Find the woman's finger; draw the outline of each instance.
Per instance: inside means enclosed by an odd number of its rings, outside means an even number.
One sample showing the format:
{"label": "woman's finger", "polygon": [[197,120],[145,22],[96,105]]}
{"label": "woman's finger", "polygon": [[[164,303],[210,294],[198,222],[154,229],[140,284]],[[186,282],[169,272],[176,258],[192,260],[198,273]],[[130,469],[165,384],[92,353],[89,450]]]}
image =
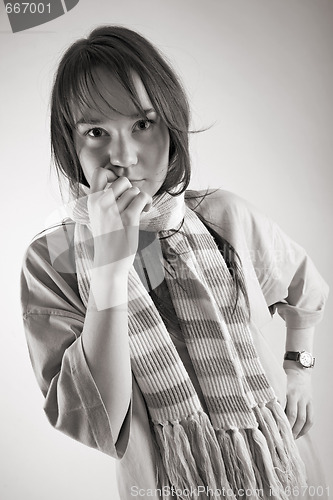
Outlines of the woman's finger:
{"label": "woman's finger", "polygon": [[298,438],[304,435],[309,431],[312,426],[314,422],[313,413],[313,407],[311,403],[309,403],[306,408],[306,419],[305,423],[303,427],[298,434],[297,437]]}
{"label": "woman's finger", "polygon": [[287,402],[285,410],[286,415],[289,421],[291,428],[293,429],[295,423],[297,418],[297,403],[295,399],[296,398],[290,397],[292,396],[287,395]]}
{"label": "woman's finger", "polygon": [[134,198],[122,214],[122,218],[124,225],[128,225],[139,224],[140,215],[143,211],[146,206],[152,203],[152,199],[151,196],[144,192],[140,191]]}
{"label": "woman's finger", "polygon": [[95,193],[101,191],[103,191],[108,183],[112,183],[118,179],[118,178],[112,171],[105,168],[99,167],[97,167],[94,171],[90,181],[90,193]]}
{"label": "woman's finger", "polygon": [[127,208],[138,194],[140,193],[140,189],[136,186],[133,186],[128,189],[126,189],[121,196],[118,197],[116,201],[119,213],[122,214],[123,211],[127,209]]}
{"label": "woman's finger", "polygon": [[114,197],[116,200],[125,193],[125,192],[133,187],[130,181],[127,177],[122,176],[117,178],[106,192],[106,195],[109,190],[112,190],[113,192]]}
{"label": "woman's finger", "polygon": [[306,412],[306,407],[301,403],[300,402],[297,408],[297,416],[294,424],[292,427],[292,431],[295,438],[297,438],[299,434],[303,428],[306,423],[306,417],[307,419]]}

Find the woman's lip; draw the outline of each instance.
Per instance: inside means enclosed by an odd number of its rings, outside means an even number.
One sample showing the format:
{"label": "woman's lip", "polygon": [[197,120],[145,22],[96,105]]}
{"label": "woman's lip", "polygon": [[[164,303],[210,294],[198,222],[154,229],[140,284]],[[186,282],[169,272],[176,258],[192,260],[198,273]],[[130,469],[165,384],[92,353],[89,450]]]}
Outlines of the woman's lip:
{"label": "woman's lip", "polygon": [[140,181],[145,179],[139,178],[132,178],[128,177],[125,175],[123,176],[119,176],[115,179],[121,178],[119,177],[124,177],[128,179],[131,182],[135,182]]}
{"label": "woman's lip", "polygon": [[[128,179],[132,185],[132,183],[134,183],[141,182],[145,180],[146,179],[132,179],[128,178]],[[105,188],[103,189],[105,190],[109,188],[112,184],[112,182],[108,182]]]}

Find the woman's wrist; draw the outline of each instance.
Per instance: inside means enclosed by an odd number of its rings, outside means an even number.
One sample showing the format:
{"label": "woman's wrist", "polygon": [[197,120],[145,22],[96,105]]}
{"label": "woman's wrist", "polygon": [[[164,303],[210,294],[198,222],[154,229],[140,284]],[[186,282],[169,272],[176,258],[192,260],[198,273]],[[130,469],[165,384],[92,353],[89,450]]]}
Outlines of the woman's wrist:
{"label": "woman's wrist", "polygon": [[[287,327],[287,332],[285,348],[285,352],[289,354],[290,359],[284,359],[283,363],[283,367],[285,370],[296,370],[302,373],[308,372],[308,374],[312,372],[311,363],[311,356],[315,329],[314,327],[300,328],[295,328]],[[301,359],[297,353],[301,353],[305,351],[310,354],[310,356],[306,355],[306,360]],[[308,363],[309,367],[304,366]]]}
{"label": "woman's wrist", "polygon": [[113,263],[102,266],[94,266],[91,272],[90,297],[90,304],[92,308],[99,311],[123,305],[127,306],[128,300],[128,282],[129,268],[124,258],[123,261]]}
{"label": "woman's wrist", "polygon": [[132,263],[136,254],[138,243],[138,231],[136,227],[127,227],[126,230],[124,228],[103,234],[99,236],[94,236],[94,262],[95,266],[103,266],[121,261],[124,259],[132,259]]}
{"label": "woman's wrist", "polygon": [[286,373],[288,374],[288,371],[291,370],[299,372],[301,374],[307,374],[309,377],[312,373],[312,369],[310,368],[305,368],[298,363],[297,361],[289,360],[284,360],[283,363],[283,367]]}

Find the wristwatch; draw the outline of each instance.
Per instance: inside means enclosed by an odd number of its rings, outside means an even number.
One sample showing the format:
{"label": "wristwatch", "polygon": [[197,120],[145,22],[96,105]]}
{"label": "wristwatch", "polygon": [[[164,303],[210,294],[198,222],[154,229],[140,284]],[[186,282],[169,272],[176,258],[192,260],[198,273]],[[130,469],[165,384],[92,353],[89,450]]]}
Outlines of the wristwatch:
{"label": "wristwatch", "polygon": [[312,354],[306,351],[287,351],[285,354],[284,359],[287,360],[291,360],[296,361],[302,366],[305,368],[309,368],[313,367],[315,363],[315,359],[312,355]]}

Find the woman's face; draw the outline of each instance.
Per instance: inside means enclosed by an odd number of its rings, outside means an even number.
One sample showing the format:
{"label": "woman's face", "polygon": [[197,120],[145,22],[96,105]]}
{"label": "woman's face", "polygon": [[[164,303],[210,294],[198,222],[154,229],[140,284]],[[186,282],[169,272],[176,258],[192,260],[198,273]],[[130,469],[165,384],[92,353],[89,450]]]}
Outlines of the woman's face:
{"label": "woman's face", "polygon": [[99,70],[98,75],[102,85],[104,98],[107,90],[107,98],[110,105],[121,112],[121,114],[110,109],[102,100],[98,92],[94,96],[98,109],[92,107],[85,109],[84,117],[79,112],[75,114],[74,142],[77,155],[86,178],[89,184],[95,169],[101,167],[111,170],[117,177],[124,176],[128,178],[133,185],[152,196],[158,191],[165,179],[168,170],[169,150],[169,133],[168,129],[154,109],[141,80],[137,74],[133,73],[134,84],[142,107],[145,111],[148,119],[142,118],[122,87],[103,70]]}

